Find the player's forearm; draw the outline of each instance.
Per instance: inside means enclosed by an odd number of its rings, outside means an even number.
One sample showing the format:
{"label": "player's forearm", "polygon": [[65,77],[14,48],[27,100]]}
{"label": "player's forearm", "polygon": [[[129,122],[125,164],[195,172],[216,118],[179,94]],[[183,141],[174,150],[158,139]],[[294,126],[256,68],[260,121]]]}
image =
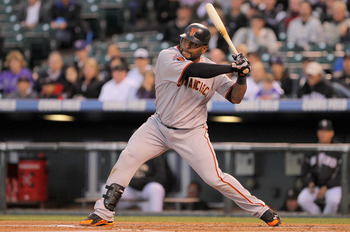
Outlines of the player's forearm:
{"label": "player's forearm", "polygon": [[245,82],[246,77],[238,77],[238,78],[235,84],[232,89],[231,100],[231,102],[237,104],[241,102],[245,94],[247,88],[246,81]]}
{"label": "player's forearm", "polygon": [[218,75],[232,72],[232,65],[209,64],[207,64],[209,63],[193,63],[188,66],[183,74],[182,79],[186,79],[189,77],[209,78],[212,78]]}

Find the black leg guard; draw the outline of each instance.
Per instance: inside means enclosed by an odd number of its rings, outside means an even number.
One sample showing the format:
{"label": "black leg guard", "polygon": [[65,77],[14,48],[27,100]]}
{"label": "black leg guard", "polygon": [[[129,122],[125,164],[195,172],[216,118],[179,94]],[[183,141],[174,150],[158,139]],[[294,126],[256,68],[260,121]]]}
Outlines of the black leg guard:
{"label": "black leg guard", "polygon": [[114,212],[115,209],[120,200],[125,188],[117,184],[114,183],[110,185],[106,185],[105,187],[107,190],[106,194],[103,194],[104,202],[104,206],[109,210],[113,212]]}

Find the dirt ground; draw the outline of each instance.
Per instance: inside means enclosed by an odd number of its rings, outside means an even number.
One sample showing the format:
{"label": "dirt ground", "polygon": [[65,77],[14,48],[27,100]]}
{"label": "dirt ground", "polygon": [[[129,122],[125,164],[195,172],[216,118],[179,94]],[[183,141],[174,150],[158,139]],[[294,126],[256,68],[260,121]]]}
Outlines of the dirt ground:
{"label": "dirt ground", "polygon": [[103,231],[137,231],[154,232],[158,231],[169,232],[186,232],[191,231],[195,232],[200,231],[200,232],[205,231],[215,232],[222,231],[275,231],[286,231],[293,232],[291,231],[306,232],[310,231],[315,232],[336,232],[340,231],[345,232],[350,232],[350,225],[344,224],[339,225],[315,224],[283,224],[278,227],[269,227],[262,223],[187,223],[183,223],[145,222],[116,222],[113,227],[85,227],[79,226],[78,222],[65,222],[59,221],[55,222],[39,221],[0,221],[0,231],[4,232],[15,231],[78,231],[90,232]]}

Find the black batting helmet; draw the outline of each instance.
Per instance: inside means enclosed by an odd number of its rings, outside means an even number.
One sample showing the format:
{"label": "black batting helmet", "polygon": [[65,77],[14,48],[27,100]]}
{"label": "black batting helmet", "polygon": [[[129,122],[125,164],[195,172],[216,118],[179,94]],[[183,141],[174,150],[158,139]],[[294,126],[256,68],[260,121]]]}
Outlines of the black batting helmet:
{"label": "black batting helmet", "polygon": [[201,24],[197,23],[192,23],[185,29],[185,33],[181,34],[180,36],[181,38],[185,38],[196,44],[203,45],[207,45],[209,42],[211,35],[209,29],[205,26]]}

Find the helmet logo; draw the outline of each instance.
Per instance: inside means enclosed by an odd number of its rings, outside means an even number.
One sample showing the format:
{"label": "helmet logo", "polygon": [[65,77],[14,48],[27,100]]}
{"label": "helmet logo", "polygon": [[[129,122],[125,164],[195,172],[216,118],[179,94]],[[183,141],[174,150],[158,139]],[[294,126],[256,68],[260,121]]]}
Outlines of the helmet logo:
{"label": "helmet logo", "polygon": [[194,36],[197,31],[197,29],[195,28],[191,28],[190,35],[190,36]]}

